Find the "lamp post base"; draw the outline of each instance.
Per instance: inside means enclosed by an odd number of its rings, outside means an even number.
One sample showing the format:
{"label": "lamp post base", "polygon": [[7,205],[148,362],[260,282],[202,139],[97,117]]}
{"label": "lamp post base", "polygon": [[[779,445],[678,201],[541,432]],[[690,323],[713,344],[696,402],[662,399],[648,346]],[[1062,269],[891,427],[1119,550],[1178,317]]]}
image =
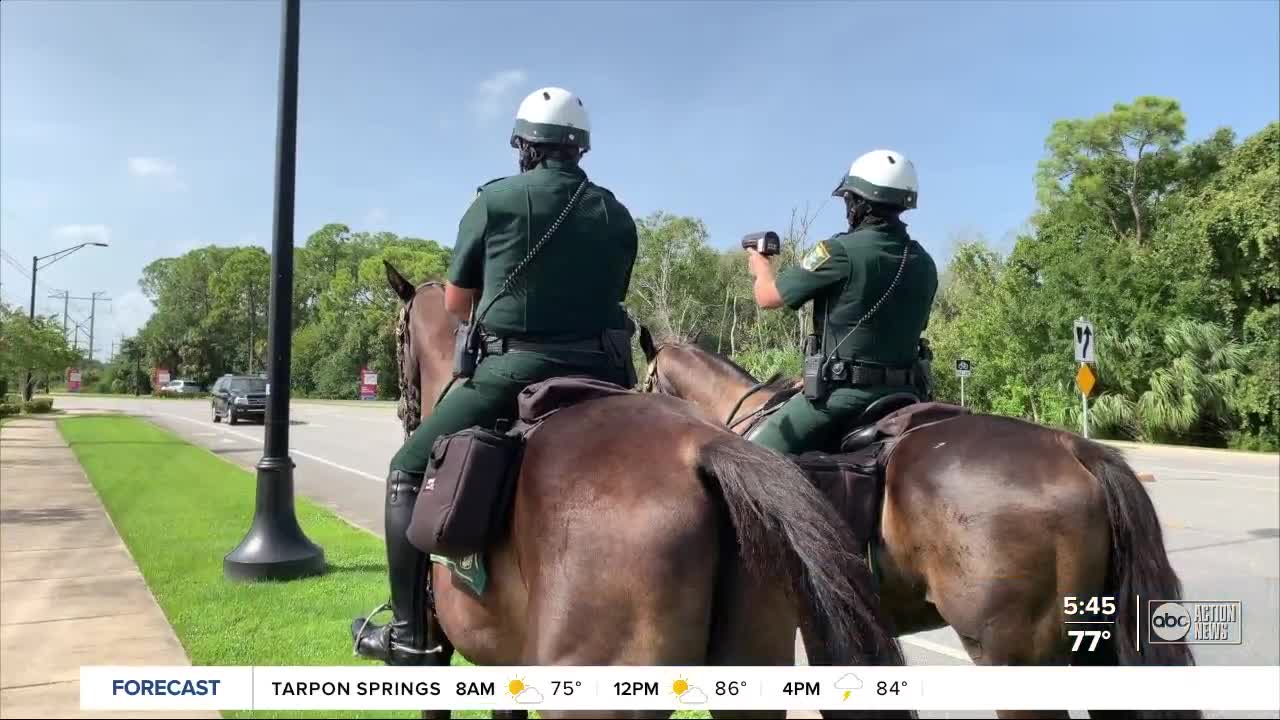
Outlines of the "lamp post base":
{"label": "lamp post base", "polygon": [[298,523],[294,511],[292,473],[294,465],[290,458],[264,458],[257,465],[257,499],[255,513],[251,527],[239,545],[224,557],[224,577],[232,581],[289,580],[323,573],[326,568],[324,551],[307,538]]}

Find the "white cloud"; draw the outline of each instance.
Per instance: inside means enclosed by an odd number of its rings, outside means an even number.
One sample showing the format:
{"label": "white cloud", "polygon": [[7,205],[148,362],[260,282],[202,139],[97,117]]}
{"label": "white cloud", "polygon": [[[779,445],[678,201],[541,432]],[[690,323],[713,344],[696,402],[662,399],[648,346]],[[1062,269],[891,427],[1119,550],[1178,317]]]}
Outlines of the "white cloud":
{"label": "white cloud", "polygon": [[478,85],[472,103],[472,109],[481,120],[489,120],[500,116],[508,112],[514,115],[514,106],[513,93],[528,80],[526,72],[521,69],[511,69],[497,72],[484,80]]}
{"label": "white cloud", "polygon": [[851,673],[847,673],[839,678],[835,684],[835,688],[843,690],[857,690],[863,688],[863,683],[859,677]]}
{"label": "white cloud", "polygon": [[702,704],[707,702],[707,695],[699,688],[695,687],[691,687],[684,693],[678,696],[679,702],[683,704]]}
{"label": "white cloud", "polygon": [[384,208],[376,207],[369,210],[365,217],[365,226],[377,226],[386,223],[388,216],[387,212]]}
{"label": "white cloud", "polygon": [[528,687],[513,698],[517,703],[528,704],[532,704],[541,703],[544,699],[541,693],[536,688]]}
{"label": "white cloud", "polygon": [[109,227],[101,224],[86,225],[80,224],[70,224],[57,227],[52,231],[52,236],[55,241],[68,244],[74,244],[86,242],[94,242],[109,243],[111,234]]}
{"label": "white cloud", "polygon": [[138,290],[132,290],[114,298],[112,303],[111,314],[116,323],[116,330],[126,336],[132,336],[143,326],[151,315],[154,308],[151,302]]}
{"label": "white cloud", "polygon": [[186,185],[179,176],[177,164],[164,158],[140,156],[128,158],[128,168],[131,175],[139,178],[150,179],[161,183],[163,187],[176,190],[186,190]]}

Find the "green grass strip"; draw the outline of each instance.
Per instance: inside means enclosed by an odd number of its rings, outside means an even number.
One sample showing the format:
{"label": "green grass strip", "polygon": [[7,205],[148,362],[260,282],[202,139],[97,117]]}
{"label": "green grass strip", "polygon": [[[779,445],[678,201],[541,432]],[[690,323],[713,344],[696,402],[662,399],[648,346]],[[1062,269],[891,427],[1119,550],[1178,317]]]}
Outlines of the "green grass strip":
{"label": "green grass strip", "polygon": [[[351,618],[376,606],[387,596],[383,542],[303,498],[297,498],[297,517],[309,537],[324,548],[330,571],[322,576],[289,582],[232,583],[222,577],[222,558],[237,545],[249,526],[253,511],[256,478],[250,473],[145,421],[127,417],[74,417],[60,420],[58,424],[95,488],[194,665],[375,665],[352,655],[347,627]],[[417,717],[416,713],[361,712],[241,711],[223,713],[229,717]],[[485,718],[488,713],[474,712],[466,715]]]}
{"label": "green grass strip", "polygon": [[[348,628],[351,619],[381,603],[387,595],[383,541],[299,496],[296,501],[298,518],[307,535],[324,549],[330,570],[322,576],[289,582],[232,583],[222,577],[222,559],[242,538],[252,519],[255,490],[253,474],[146,421],[124,416],[83,416],[60,419],[58,425],[87,474],[194,665],[324,666],[377,664],[352,656]],[[226,717],[418,717],[416,712],[227,711]],[[454,717],[489,718],[488,711],[455,712]],[[674,717],[709,717],[707,713],[679,712]],[[456,656],[453,664],[467,664]]]}

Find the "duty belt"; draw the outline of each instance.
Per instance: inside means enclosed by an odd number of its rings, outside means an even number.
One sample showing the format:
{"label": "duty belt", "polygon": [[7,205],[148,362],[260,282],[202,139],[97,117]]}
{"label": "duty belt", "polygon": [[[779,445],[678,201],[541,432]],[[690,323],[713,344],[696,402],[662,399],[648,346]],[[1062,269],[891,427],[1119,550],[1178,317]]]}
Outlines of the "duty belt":
{"label": "duty belt", "polygon": [[534,342],[515,339],[486,336],[483,341],[483,346],[487,355],[500,355],[509,352],[540,352],[547,353],[559,351],[598,352],[603,352],[603,345],[599,337],[573,341],[553,342]]}
{"label": "duty belt", "polygon": [[839,385],[858,386],[902,386],[911,385],[913,380],[913,368],[890,368],[879,366],[856,365],[843,360],[845,366],[845,378],[837,378],[835,372],[831,373],[833,382]]}

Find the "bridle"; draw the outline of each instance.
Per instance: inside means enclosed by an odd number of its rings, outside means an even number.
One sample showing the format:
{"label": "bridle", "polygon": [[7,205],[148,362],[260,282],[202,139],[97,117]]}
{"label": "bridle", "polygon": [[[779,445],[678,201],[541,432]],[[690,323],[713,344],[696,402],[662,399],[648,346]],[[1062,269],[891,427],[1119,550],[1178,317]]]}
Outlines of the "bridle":
{"label": "bridle", "polygon": [[402,422],[406,438],[420,425],[422,412],[421,382],[420,373],[414,373],[412,378],[407,380],[405,370],[407,354],[411,343],[410,321],[413,305],[422,289],[431,286],[443,286],[439,281],[427,281],[415,287],[413,296],[401,306],[396,326],[396,351],[399,397],[397,405],[397,416]]}

